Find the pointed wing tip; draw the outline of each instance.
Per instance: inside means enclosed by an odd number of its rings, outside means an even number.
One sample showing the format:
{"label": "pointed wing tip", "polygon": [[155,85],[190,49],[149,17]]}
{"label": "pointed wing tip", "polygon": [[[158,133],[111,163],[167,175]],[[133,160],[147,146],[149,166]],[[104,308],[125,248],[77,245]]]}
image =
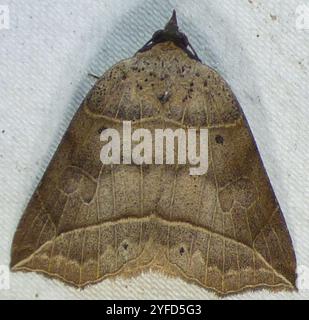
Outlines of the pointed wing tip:
{"label": "pointed wing tip", "polygon": [[23,267],[21,266],[30,259],[33,253],[33,252],[29,247],[27,248],[20,249],[17,245],[16,247],[15,241],[13,241],[11,255],[11,259],[9,267],[12,272],[21,271],[19,270]]}
{"label": "pointed wing tip", "polygon": [[13,241],[12,247],[11,258],[10,262],[9,267],[11,271],[16,271],[15,269],[17,264],[18,264],[19,261],[18,256],[16,253],[16,249],[14,249],[14,243]]}
{"label": "pointed wing tip", "polygon": [[21,261],[22,260],[17,260],[16,258],[12,257],[11,260],[9,267],[12,272],[16,272],[19,271],[19,265]]}

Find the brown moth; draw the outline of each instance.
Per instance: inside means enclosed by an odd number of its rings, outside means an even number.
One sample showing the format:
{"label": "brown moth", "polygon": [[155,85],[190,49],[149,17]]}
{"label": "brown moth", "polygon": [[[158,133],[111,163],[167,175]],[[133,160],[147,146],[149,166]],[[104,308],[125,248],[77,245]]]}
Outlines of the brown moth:
{"label": "brown moth", "polygon": [[[281,211],[260,158],[259,153],[245,117],[236,98],[227,84],[216,72],[201,62],[185,35],[178,30],[175,12],[165,28],[155,33],[152,38],[134,57],[117,63],[98,80],[83,102],[73,119],[58,149],[26,209],[17,229],[12,246],[11,270],[16,271],[35,271],[80,288],[99,282],[109,277],[121,276],[133,276],[150,269],[181,278],[223,295],[255,288],[283,289],[292,290],[296,288],[296,262],[291,240]],[[207,128],[209,133],[209,168],[205,175],[188,175],[188,165],[176,163],[172,165],[140,164],[103,165],[99,157],[102,146],[100,135],[105,128],[121,129],[123,121],[132,121],[132,128],[147,128],[153,133],[156,128]]]}

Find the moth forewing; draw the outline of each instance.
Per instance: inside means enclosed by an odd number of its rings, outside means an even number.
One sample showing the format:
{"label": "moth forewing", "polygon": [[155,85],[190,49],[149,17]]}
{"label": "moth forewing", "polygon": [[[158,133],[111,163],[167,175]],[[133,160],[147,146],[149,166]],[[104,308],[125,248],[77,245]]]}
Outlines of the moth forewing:
{"label": "moth forewing", "polygon": [[[185,35],[178,30],[175,13],[164,29],[156,32],[151,40],[133,57],[115,65],[98,80],[80,107],[22,217],[13,240],[11,267],[13,271],[35,271],[78,287],[82,287],[118,275],[134,276],[150,268],[183,279],[223,295],[258,288],[266,288],[274,290],[295,288],[296,268],[295,254],[284,218],[273,191],[246,120],[237,100],[226,82],[213,70],[201,62]],[[164,146],[155,143],[163,140],[164,133],[169,132]]]}

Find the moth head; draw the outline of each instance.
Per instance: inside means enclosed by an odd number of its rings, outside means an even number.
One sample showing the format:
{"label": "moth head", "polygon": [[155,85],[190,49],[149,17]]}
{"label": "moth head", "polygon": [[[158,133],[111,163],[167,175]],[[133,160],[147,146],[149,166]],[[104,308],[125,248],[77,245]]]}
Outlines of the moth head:
{"label": "moth head", "polygon": [[173,12],[172,16],[168,22],[163,30],[159,30],[154,33],[151,39],[153,43],[158,43],[162,42],[169,41],[173,42],[179,46],[185,48],[188,46],[188,40],[185,34],[179,31],[178,23],[177,22],[176,12],[174,9]]}
{"label": "moth head", "polygon": [[[189,56],[194,59],[200,61],[195,51],[189,42],[187,36],[183,33],[179,31],[177,20],[176,11],[173,9],[173,13],[170,19],[166,25],[164,29],[159,30],[154,33],[152,37],[138,52],[142,52],[150,49],[156,44],[169,41],[174,43],[177,46],[181,48],[188,53]],[[192,50],[190,51],[188,50],[188,46]]]}

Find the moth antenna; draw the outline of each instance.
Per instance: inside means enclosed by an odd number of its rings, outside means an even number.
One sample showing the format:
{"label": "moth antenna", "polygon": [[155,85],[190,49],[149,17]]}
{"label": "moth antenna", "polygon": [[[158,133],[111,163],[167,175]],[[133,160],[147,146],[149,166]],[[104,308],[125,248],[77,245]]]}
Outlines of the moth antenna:
{"label": "moth antenna", "polygon": [[88,76],[93,78],[97,80],[100,79],[100,76],[98,76],[92,73],[88,73]]}
{"label": "moth antenna", "polygon": [[194,55],[194,56],[196,59],[197,60],[200,62],[202,62],[200,58],[198,56],[195,50],[189,41],[188,44],[189,47],[192,51]]}

